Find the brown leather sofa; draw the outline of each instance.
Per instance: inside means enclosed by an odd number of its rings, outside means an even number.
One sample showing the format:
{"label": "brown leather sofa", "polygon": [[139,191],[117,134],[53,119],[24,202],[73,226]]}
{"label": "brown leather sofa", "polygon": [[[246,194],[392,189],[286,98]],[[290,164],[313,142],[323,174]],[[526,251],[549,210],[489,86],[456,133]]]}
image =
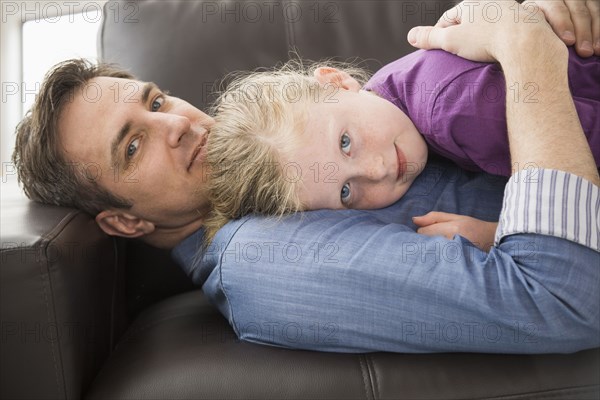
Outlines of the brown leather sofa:
{"label": "brown leather sofa", "polygon": [[[229,398],[362,399],[547,398],[599,399],[600,395],[600,348],[567,355],[412,354],[339,354],[289,350],[239,342],[225,320],[171,260],[167,252],[154,250],[138,242],[120,240],[103,235],[90,216],[75,210],[33,203],[22,197],[10,181],[2,183],[2,261],[0,270],[1,350],[0,398],[5,399],[156,399]],[[251,1],[171,1],[107,2],[99,43],[103,60],[121,63],[144,80],[149,80],[202,108],[210,101],[209,90],[226,72],[271,65],[287,58],[291,48],[310,60],[334,56],[343,59],[360,56],[372,70],[412,50],[404,40],[411,25],[432,24],[451,3],[435,1],[359,0],[314,1],[263,0]]]}

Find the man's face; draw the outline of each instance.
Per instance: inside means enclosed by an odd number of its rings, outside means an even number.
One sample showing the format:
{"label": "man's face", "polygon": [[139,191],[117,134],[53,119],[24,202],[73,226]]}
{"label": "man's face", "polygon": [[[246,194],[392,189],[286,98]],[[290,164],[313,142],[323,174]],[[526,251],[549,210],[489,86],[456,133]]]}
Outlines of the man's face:
{"label": "man's face", "polygon": [[368,92],[341,89],[328,101],[320,101],[309,106],[307,124],[299,139],[299,148],[291,151],[287,161],[298,164],[302,173],[302,183],[299,194],[300,200],[310,209],[328,208],[333,209],[351,208],[370,209],[386,207],[401,198],[424,167],[427,159],[427,147],[424,140],[410,119],[397,107],[388,101]]}
{"label": "man's face", "polygon": [[117,78],[97,77],[76,92],[72,101],[67,103],[59,119],[60,138],[67,160],[84,169],[90,179],[96,179],[99,184],[112,193],[129,200],[134,205],[128,212],[138,217],[151,222],[158,228],[177,229],[199,220],[207,205],[204,189],[204,171],[203,158],[208,128],[213,124],[213,119],[183,100],[166,95],[155,84]]}

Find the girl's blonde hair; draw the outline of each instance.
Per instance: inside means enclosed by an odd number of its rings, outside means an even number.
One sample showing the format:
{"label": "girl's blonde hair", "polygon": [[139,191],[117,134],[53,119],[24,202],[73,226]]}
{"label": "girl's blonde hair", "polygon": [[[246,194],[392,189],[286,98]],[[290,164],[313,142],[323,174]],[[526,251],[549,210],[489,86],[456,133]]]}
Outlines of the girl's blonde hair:
{"label": "girl's blonde hair", "polygon": [[216,121],[208,137],[206,158],[209,170],[208,195],[213,209],[204,223],[205,233],[205,245],[210,244],[217,231],[230,220],[239,218],[252,213],[279,217],[302,210],[303,206],[298,198],[298,187],[302,183],[297,170],[285,164],[286,155],[298,146],[298,138],[305,128],[309,103],[322,101],[322,97],[329,95],[336,89],[328,85],[320,85],[312,74],[318,67],[335,67],[348,73],[362,85],[368,78],[367,72],[350,64],[323,62],[306,65],[301,61],[293,60],[273,70],[237,73],[224,91],[219,96],[212,111]]}

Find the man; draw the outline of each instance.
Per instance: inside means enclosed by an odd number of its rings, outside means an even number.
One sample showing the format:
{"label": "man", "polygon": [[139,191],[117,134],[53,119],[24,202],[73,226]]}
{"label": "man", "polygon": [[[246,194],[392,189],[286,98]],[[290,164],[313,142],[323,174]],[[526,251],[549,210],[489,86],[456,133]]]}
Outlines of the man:
{"label": "man", "polygon": [[[501,291],[497,295],[515,297],[512,303],[499,304],[505,308],[516,303],[524,314],[517,318],[516,332],[532,334],[532,327],[552,328],[545,333],[552,340],[549,345],[539,344],[528,350],[521,342],[510,348],[503,337],[497,339],[501,346],[462,335],[454,342],[446,340],[443,346],[404,339],[397,328],[408,327],[406,332],[429,321],[443,321],[434,315],[432,320],[422,319],[423,311],[443,315],[443,306],[463,308],[454,293],[444,299],[444,290],[433,282],[448,274],[445,264],[440,276],[438,260],[421,262],[426,269],[433,269],[429,285],[415,286],[415,301],[426,305],[430,295],[440,297],[430,311],[417,308],[402,314],[404,325],[389,324],[391,313],[376,314],[380,309],[398,311],[397,303],[382,304],[380,293],[392,282],[392,291],[411,289],[404,275],[391,279],[395,272],[388,267],[393,263],[387,252],[378,253],[386,237],[385,230],[400,230],[407,234],[408,228],[385,223],[386,216],[373,225],[376,214],[353,214],[352,225],[339,232],[340,217],[349,220],[348,214],[325,213],[319,216],[320,229],[316,231],[310,225],[312,217],[307,214],[306,221],[287,220],[270,238],[262,232],[255,240],[270,245],[268,257],[259,263],[245,252],[240,262],[234,254],[228,265],[225,257],[236,245],[242,250],[252,250],[251,227],[264,227],[264,221],[246,219],[230,225],[221,235],[221,248],[211,249],[194,274],[206,282],[204,289],[228,318],[242,339],[288,346],[350,352],[372,350],[419,351],[454,349],[467,351],[567,351],[599,344],[589,338],[598,333],[596,320],[578,320],[566,311],[564,316],[553,307],[551,318],[560,318],[572,324],[565,340],[555,338],[557,325],[543,325],[532,313],[545,302],[556,308],[556,292],[527,303],[528,292],[521,287]],[[187,237],[190,238],[178,246],[177,253],[191,271],[195,254],[188,249],[198,243],[197,236],[189,236],[203,224],[202,146],[212,119],[179,99],[166,96],[155,86],[92,72],[88,79],[72,79],[61,86],[63,93],[74,92],[73,101],[65,102],[60,90],[46,90],[59,84],[47,82],[32,117],[21,125],[16,159],[27,194],[38,200],[68,205],[74,204],[97,215],[96,219],[104,231],[126,237],[143,237],[154,246],[173,247]],[[65,193],[41,185],[42,177],[28,175],[36,147],[45,148],[50,138],[38,138],[34,134],[41,127],[53,127],[63,151],[55,151],[54,160],[71,162],[64,174],[72,173],[67,185],[78,179],[89,192],[104,190],[104,199],[82,190],[79,193]],[[473,337],[487,331],[478,312],[501,330],[508,325],[504,314],[495,320],[490,304],[482,309],[466,307],[454,321],[445,321],[447,329],[465,326],[473,331]],[[575,246],[582,255],[578,264],[584,284],[589,285],[597,276],[579,264],[595,260],[596,254],[580,245],[550,237],[536,242],[538,235],[531,238],[541,249],[563,249],[560,257]],[[329,226],[336,226],[333,240],[317,241],[311,256],[305,240],[300,245],[290,235],[302,233],[313,235]],[[370,252],[351,259],[351,249],[342,249],[348,257],[334,247],[339,244],[335,238],[347,233],[355,244],[364,245],[366,240],[373,240]],[[316,303],[305,300],[336,288],[336,277],[343,277],[344,268],[351,278],[338,287],[343,291],[336,297],[343,300],[331,308],[332,316],[317,313],[335,299],[330,293]],[[464,257],[454,265],[460,275],[483,266],[482,255],[475,252],[472,260]],[[420,187],[446,196],[452,187],[440,190],[434,173],[425,174]],[[593,182],[597,177],[579,165],[549,165],[549,167],[580,174]],[[514,266],[520,255],[503,249],[489,255]],[[429,243],[449,244],[441,239],[419,239],[413,231],[404,242],[418,247]],[[466,276],[474,285],[464,287],[466,294],[472,287],[484,288],[496,277]],[[325,273],[328,266],[326,261],[337,261],[339,274],[325,274],[333,279],[324,284],[320,269]],[[528,158],[518,151],[513,156],[522,161],[544,162],[538,165],[546,167],[546,158]],[[559,266],[558,255],[544,255],[541,264]],[[453,171],[454,185],[468,185],[470,180]],[[278,239],[288,247],[286,253],[274,252]],[[597,299],[597,290],[584,291],[588,302]],[[357,264],[368,264],[377,274],[353,267]],[[398,271],[415,257],[398,260]],[[456,248],[462,253],[470,248],[459,240]],[[566,303],[583,312],[588,304]],[[313,329],[314,343],[306,342],[306,332]],[[531,151],[531,140],[522,143],[522,150]],[[456,289],[456,279],[448,280],[448,290]],[[573,291],[573,282],[565,283],[566,295]],[[300,328],[300,336],[290,334],[290,329]],[[300,249],[300,259],[288,252]],[[368,220],[360,227],[356,218]],[[539,125],[525,128],[538,132]],[[447,211],[466,213],[456,207]],[[355,234],[357,228],[370,235]],[[137,102],[131,102],[132,88]],[[423,283],[424,274],[414,281]],[[355,301],[348,298],[354,289]],[[586,153],[581,147],[574,154]],[[253,265],[265,268],[252,271]],[[296,278],[298,285],[289,287]]]}
{"label": "man", "polygon": [[202,189],[203,168],[198,151],[204,143],[207,131],[213,119],[181,99],[165,95],[155,84],[135,81],[132,76],[121,70],[108,66],[96,67],[84,61],[60,64],[48,74],[33,108],[17,129],[17,141],[14,159],[26,193],[30,198],[47,203],[77,207],[95,216],[100,227],[109,234],[131,238],[144,236],[147,242],[158,247],[170,248],[200,227],[207,204]]}

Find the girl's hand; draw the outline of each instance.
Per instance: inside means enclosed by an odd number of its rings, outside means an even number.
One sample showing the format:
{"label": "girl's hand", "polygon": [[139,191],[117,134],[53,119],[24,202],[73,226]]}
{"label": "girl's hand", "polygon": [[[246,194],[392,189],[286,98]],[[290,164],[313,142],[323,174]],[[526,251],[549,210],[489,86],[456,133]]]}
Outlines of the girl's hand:
{"label": "girl's hand", "polygon": [[498,223],[494,222],[488,222],[467,216],[449,213],[433,211],[423,216],[413,217],[413,221],[419,228],[416,232],[430,236],[436,236],[441,235],[451,240],[455,235],[460,235],[470,241],[482,250],[488,252],[493,245],[495,233]]}

